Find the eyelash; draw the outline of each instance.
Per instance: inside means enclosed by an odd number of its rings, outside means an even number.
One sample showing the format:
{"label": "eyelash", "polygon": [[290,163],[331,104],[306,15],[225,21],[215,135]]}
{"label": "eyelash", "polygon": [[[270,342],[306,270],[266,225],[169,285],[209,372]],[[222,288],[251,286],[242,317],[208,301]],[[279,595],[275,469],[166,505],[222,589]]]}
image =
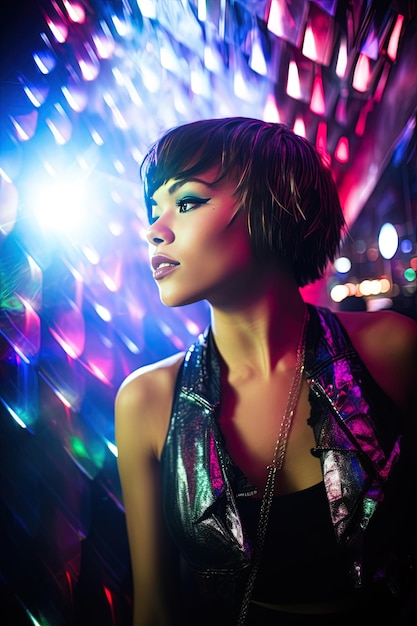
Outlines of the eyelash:
{"label": "eyelash", "polygon": [[[179,208],[179,213],[185,213],[194,209],[201,205],[206,204],[211,198],[202,198],[191,196],[187,196],[176,201],[176,204]],[[190,209],[184,209],[184,205],[191,205]]]}
{"label": "eyelash", "polygon": [[[210,201],[211,198],[203,198],[192,196],[186,196],[176,201],[176,205],[179,209],[179,213],[185,213],[194,209]],[[155,223],[159,218],[159,216],[152,216],[151,212],[149,212],[149,224],[151,225]],[[184,209],[184,206],[188,204],[192,206],[188,209]]]}

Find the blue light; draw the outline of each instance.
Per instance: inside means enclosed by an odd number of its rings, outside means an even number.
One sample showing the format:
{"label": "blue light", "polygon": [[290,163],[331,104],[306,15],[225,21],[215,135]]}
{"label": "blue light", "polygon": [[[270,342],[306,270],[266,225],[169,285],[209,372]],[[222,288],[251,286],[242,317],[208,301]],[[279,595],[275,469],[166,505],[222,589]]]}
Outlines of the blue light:
{"label": "blue light", "polygon": [[401,252],[405,254],[409,254],[412,250],[413,249],[413,245],[411,241],[408,239],[403,239],[401,242],[400,246]]}

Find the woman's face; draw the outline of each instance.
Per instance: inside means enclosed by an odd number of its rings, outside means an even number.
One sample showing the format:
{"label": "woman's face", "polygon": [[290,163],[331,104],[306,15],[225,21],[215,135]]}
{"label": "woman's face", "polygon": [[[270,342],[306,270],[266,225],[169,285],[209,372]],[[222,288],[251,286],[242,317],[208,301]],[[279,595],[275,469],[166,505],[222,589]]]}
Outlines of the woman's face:
{"label": "woman's face", "polygon": [[226,179],[212,186],[217,172],[214,168],[194,178],[180,181],[172,179],[157,189],[153,195],[153,222],[147,234],[150,250],[154,278],[158,284],[161,300],[168,306],[180,306],[206,299],[213,305],[226,306],[242,296],[249,287],[248,280],[255,279],[253,258],[245,215],[239,209],[234,195],[235,185]]}

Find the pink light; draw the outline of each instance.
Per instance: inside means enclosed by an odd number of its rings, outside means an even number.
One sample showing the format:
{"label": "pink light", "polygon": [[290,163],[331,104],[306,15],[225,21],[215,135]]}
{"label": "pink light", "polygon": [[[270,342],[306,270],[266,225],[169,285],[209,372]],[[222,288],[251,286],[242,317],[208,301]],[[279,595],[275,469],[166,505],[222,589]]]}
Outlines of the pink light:
{"label": "pink light", "polygon": [[334,30],[334,21],[327,11],[323,9],[319,2],[306,3],[308,7],[308,20],[305,30],[302,48],[302,53],[309,59],[322,65],[328,65],[333,50]]}
{"label": "pink light", "polygon": [[292,60],[289,64],[288,74],[287,85],[286,91],[289,96],[295,99],[301,99],[301,87],[298,69],[296,62]]}
{"label": "pink light", "polygon": [[402,26],[404,21],[404,16],[400,14],[398,16],[388,44],[387,53],[389,57],[392,61],[395,61],[397,56],[400,35],[401,35]]}
{"label": "pink light", "polygon": [[316,138],[316,147],[322,156],[325,161],[330,165],[331,160],[330,156],[327,151],[327,126],[326,122],[322,121],[318,123]]}
{"label": "pink light", "polygon": [[65,353],[73,359],[75,359],[79,356],[70,343],[66,341],[57,333],[52,329],[50,329],[50,332],[52,336],[65,352]]}
{"label": "pink light", "polygon": [[85,12],[83,7],[79,3],[73,2],[69,2],[68,0],[64,0],[64,6],[67,11],[69,19],[73,22],[82,24],[85,20]]}
{"label": "pink light", "polygon": [[343,78],[345,75],[347,64],[348,57],[347,54],[347,45],[346,38],[342,36],[340,43],[337,60],[336,69],[336,73],[339,78]]}
{"label": "pink light", "polygon": [[69,301],[67,310],[57,311],[57,318],[50,329],[50,333],[66,353],[72,358],[78,358],[83,352],[85,344],[85,324],[83,314],[75,305]]}
{"label": "pink light", "polygon": [[59,43],[64,43],[68,36],[68,27],[63,22],[56,20],[56,23],[50,18],[46,16],[46,22],[52,33],[55,39]]}
{"label": "pink light", "polygon": [[[30,303],[26,301],[22,298],[19,298],[23,305],[25,309],[25,322],[24,333],[27,338],[31,337],[30,338],[30,342],[32,346],[33,350],[33,354],[35,354],[39,351],[40,347],[40,320],[39,316]],[[25,353],[28,355],[28,352]]]}
{"label": "pink light", "polygon": [[303,118],[300,116],[296,118],[293,129],[294,133],[300,136],[305,138],[306,136],[306,129],[305,124]]}
{"label": "pink light", "polygon": [[275,97],[273,94],[268,94],[265,104],[263,112],[263,120],[266,122],[276,123],[280,123],[280,116]]}
{"label": "pink light", "polygon": [[95,363],[89,363],[89,368],[92,373],[96,378],[102,382],[107,385],[110,385],[110,381],[101,367]]}
{"label": "pink light", "polygon": [[98,274],[101,279],[109,291],[113,292],[113,293],[117,292],[121,289],[123,273],[123,263],[122,259],[115,256],[115,258],[111,259],[112,265],[104,270],[98,267]]}
{"label": "pink light", "polygon": [[271,2],[268,20],[267,21],[267,26],[268,30],[277,36],[281,38],[284,34],[283,22],[284,14],[280,4],[279,0],[272,0]]}
{"label": "pink light", "polygon": [[367,117],[369,113],[373,107],[373,100],[370,98],[362,108],[358,117],[355,129],[355,134],[360,137],[363,136],[366,127]]}
{"label": "pink light", "polygon": [[365,55],[361,53],[359,56],[355,69],[352,83],[352,87],[358,91],[362,93],[366,92],[369,86],[371,76],[370,63],[369,58]]}
{"label": "pink light", "polygon": [[325,103],[324,96],[323,85],[321,77],[317,75],[314,80],[311,99],[310,106],[310,110],[315,113],[319,115],[325,115]]}
{"label": "pink light", "polygon": [[86,338],[86,343],[82,360],[86,368],[98,379],[106,385],[110,385],[114,375],[115,363],[114,345],[108,337],[98,332],[89,332]]}
{"label": "pink light", "polygon": [[342,163],[348,162],[349,158],[349,142],[347,137],[342,136],[339,140],[335,150],[335,159]]}
{"label": "pink light", "polygon": [[41,325],[39,315],[34,309],[31,303],[16,293],[16,297],[20,302],[24,309],[24,317],[15,317],[6,313],[7,324],[5,321],[4,330],[15,351],[25,363],[29,363],[31,358],[37,355],[40,349],[41,337]]}
{"label": "pink light", "polygon": [[171,340],[176,349],[181,351],[184,350],[184,344],[180,337],[176,336],[177,335],[172,335],[171,338]]}
{"label": "pink light", "polygon": [[193,335],[198,335],[199,331],[200,333],[200,329],[199,327],[193,320],[189,319],[185,319],[184,323],[189,333]]}
{"label": "pink light", "polygon": [[95,80],[98,74],[98,68],[94,66],[94,64],[90,62],[82,60],[80,60],[79,64],[83,77],[86,81],[90,81]]}
{"label": "pink light", "polygon": [[315,39],[311,24],[306,27],[302,49],[303,54],[308,58],[314,61],[319,61],[317,52],[317,48]]}
{"label": "pink light", "polygon": [[316,147],[321,153],[325,153],[326,151],[327,137],[327,126],[325,122],[320,122],[318,125],[316,139]]}

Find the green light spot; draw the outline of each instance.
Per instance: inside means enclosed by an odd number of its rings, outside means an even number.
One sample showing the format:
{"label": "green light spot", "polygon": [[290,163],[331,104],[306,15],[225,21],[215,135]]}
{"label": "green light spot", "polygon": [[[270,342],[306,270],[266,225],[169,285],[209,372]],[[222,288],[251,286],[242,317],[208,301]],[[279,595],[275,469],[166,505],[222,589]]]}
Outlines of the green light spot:
{"label": "green light spot", "polygon": [[72,452],[78,457],[84,457],[84,458],[88,457],[88,453],[82,440],[78,438],[74,437],[72,440]]}
{"label": "green light spot", "polygon": [[407,268],[404,272],[404,277],[407,281],[411,282],[415,280],[416,278],[416,272],[415,270],[411,268]]}

